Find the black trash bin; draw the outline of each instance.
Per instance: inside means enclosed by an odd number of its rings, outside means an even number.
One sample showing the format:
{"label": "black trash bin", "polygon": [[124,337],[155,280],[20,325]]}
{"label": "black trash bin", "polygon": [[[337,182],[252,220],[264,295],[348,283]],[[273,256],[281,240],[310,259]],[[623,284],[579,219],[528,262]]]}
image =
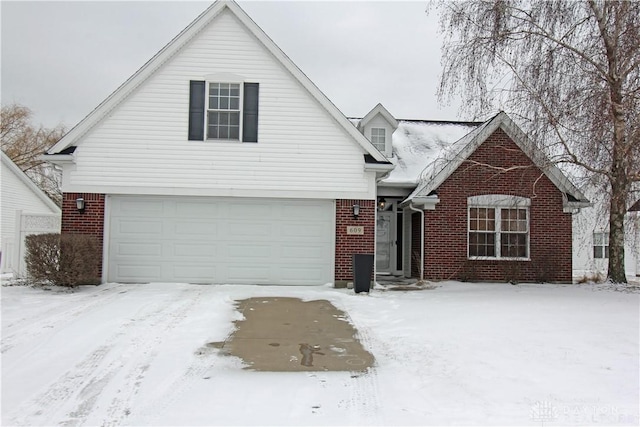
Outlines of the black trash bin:
{"label": "black trash bin", "polygon": [[369,292],[370,288],[370,284],[373,274],[374,254],[354,254],[352,266],[353,272],[353,282],[355,293],[365,292]]}

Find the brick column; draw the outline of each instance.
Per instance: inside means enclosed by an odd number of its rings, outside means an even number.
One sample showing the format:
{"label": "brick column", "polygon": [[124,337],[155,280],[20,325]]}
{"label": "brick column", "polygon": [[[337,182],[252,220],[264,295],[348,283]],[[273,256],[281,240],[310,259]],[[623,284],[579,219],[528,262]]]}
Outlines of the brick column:
{"label": "brick column", "polygon": [[[352,200],[340,199],[336,201],[336,237],[335,260],[335,281],[337,286],[346,284],[346,281],[351,281],[353,277],[352,266],[352,255],[358,253],[375,254],[375,214],[376,204],[374,200]],[[347,234],[347,226],[360,226],[364,227],[364,235],[351,234]],[[353,205],[357,203],[360,207],[359,217],[354,218],[353,213]]]}
{"label": "brick column", "polygon": [[[93,193],[63,193],[61,234],[77,234],[92,235],[96,237],[99,243],[100,254],[99,267],[100,276],[102,273],[102,252],[103,244],[105,195]],[[76,199],[82,197],[85,201],[85,209],[82,213],[77,210],[76,203]]]}

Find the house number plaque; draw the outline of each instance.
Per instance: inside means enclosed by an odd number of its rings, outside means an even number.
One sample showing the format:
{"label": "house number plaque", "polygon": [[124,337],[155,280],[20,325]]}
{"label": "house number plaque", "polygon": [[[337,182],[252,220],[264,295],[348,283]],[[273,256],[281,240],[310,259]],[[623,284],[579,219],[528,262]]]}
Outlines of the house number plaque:
{"label": "house number plaque", "polygon": [[347,235],[364,235],[364,226],[347,226]]}

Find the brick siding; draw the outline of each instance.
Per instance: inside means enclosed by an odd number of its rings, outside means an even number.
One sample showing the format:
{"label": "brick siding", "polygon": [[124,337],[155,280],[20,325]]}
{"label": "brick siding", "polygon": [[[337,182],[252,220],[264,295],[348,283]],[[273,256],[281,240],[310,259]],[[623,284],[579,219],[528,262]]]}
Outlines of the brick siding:
{"label": "brick siding", "polygon": [[[507,281],[528,282],[548,281],[557,282],[572,282],[572,215],[563,211],[563,195],[502,130],[498,128],[437,190],[440,202],[433,211],[425,211],[425,278],[435,280]],[[498,194],[513,195],[530,198],[530,261],[486,260],[467,260],[467,196]],[[501,169],[519,165],[524,168],[507,171],[490,168],[484,165],[491,165]]]}
{"label": "brick siding", "polygon": [[[352,270],[352,256],[359,253],[368,254],[375,254],[375,212],[376,206],[374,200],[350,200],[340,199],[336,201],[336,232],[335,265],[335,281],[352,280],[353,275]],[[364,235],[347,235],[347,226],[364,226]],[[360,212],[357,219],[353,217],[353,205],[357,203],[360,207]]]}
{"label": "brick siding", "polygon": [[[99,261],[100,265],[100,276],[102,273],[102,254],[103,244],[105,195],[92,193],[63,193],[61,232],[63,234],[76,234],[93,235],[99,240],[100,257]],[[85,199],[85,211],[81,213],[77,210],[76,203],[76,199],[81,197]]]}

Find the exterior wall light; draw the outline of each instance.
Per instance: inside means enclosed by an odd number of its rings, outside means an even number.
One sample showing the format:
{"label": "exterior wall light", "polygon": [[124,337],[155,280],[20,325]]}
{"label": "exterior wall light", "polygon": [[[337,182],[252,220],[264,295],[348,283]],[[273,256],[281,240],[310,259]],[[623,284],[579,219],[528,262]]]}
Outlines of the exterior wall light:
{"label": "exterior wall light", "polygon": [[352,206],[353,210],[353,216],[356,220],[357,219],[360,213],[360,206],[359,204],[355,204]]}
{"label": "exterior wall light", "polygon": [[380,197],[378,201],[378,207],[379,211],[384,211],[384,210],[386,206],[386,200],[384,197]]}
{"label": "exterior wall light", "polygon": [[84,198],[81,197],[76,199],[76,204],[77,210],[81,213],[83,213],[85,210],[85,202]]}

